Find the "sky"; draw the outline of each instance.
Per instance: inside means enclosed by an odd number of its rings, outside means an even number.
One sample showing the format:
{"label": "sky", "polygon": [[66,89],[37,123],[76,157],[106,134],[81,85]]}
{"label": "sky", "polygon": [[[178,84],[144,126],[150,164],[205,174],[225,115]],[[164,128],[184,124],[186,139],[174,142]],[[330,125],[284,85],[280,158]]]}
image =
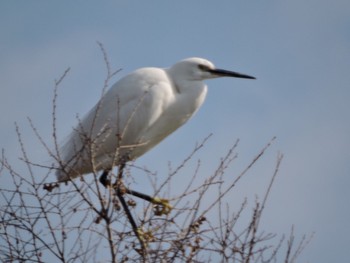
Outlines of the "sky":
{"label": "sky", "polygon": [[218,67],[253,75],[257,80],[224,79],[208,80],[209,92],[204,105],[192,119],[158,146],[137,160],[136,164],[161,172],[167,170],[170,161],[176,165],[189,154],[195,144],[211,133],[214,134],[199,155],[205,167],[211,170],[232,144],[239,138],[240,142],[237,150],[239,157],[232,172],[242,170],[272,137],[278,137],[264,157],[236,189],[235,197],[242,201],[247,196],[250,202],[265,189],[272,174],[278,153],[284,153],[284,158],[267,206],[262,228],[281,234],[288,233],[294,224],[296,238],[315,232],[314,237],[297,262],[345,262],[348,257],[348,245],[350,241],[350,190],[350,103],[350,2],[346,0],[242,1],[107,1],[16,1],[0,2],[0,75],[1,85],[0,108],[0,146],[12,162],[17,163],[20,152],[15,132],[14,123],[19,125],[30,156],[38,162],[46,162],[48,157],[36,140],[27,122],[28,115],[46,141],[50,141],[52,130],[51,118],[54,81],[69,67],[70,71],[59,88],[57,124],[59,140],[64,138],[76,123],[76,115],[82,116],[98,101],[106,75],[106,68],[97,41],[103,43],[113,68],[123,70],[113,79],[112,83],[131,71],[144,66],[167,67],[184,58],[196,56],[208,59]]}

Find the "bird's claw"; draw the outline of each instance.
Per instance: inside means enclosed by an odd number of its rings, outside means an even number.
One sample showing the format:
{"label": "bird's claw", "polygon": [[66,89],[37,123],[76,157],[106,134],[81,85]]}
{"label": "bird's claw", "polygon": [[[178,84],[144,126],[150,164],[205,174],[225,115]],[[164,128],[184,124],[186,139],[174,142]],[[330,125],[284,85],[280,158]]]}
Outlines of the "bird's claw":
{"label": "bird's claw", "polygon": [[160,216],[164,215],[168,215],[171,211],[173,207],[170,205],[169,200],[165,199],[162,199],[158,197],[153,197],[151,201],[155,206],[154,207],[155,215]]}

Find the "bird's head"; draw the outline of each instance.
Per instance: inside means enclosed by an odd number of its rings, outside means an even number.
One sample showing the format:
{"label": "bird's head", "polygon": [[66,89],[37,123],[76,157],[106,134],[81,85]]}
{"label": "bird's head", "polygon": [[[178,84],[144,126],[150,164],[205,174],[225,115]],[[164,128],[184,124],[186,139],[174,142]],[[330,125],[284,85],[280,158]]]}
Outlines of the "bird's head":
{"label": "bird's head", "polygon": [[195,57],[191,58],[187,58],[173,65],[169,70],[174,78],[181,78],[192,81],[199,81],[207,79],[222,77],[231,77],[251,79],[256,79],[254,77],[236,72],[216,68],[213,63],[205,59]]}

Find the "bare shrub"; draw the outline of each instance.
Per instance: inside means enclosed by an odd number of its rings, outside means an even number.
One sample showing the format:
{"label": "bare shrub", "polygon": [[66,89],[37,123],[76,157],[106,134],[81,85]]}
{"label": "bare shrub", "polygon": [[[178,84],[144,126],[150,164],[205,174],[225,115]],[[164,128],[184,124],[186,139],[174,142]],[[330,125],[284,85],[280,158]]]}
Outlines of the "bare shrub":
{"label": "bare shrub", "polygon": [[[162,202],[154,203],[132,197],[127,191],[121,192],[112,187],[104,187],[100,184],[97,173],[69,181],[67,185],[50,182],[54,168],[34,163],[29,157],[18,126],[15,126],[22,155],[21,161],[25,163],[27,168],[25,172],[18,171],[9,162],[3,149],[0,164],[0,196],[1,200],[0,217],[0,261],[5,262],[168,262],[282,262],[294,262],[308,243],[312,237],[303,236],[296,245],[293,226],[288,238],[271,233],[266,233],[260,229],[260,221],[267,203],[271,188],[277,175],[283,155],[279,153],[264,196],[251,205],[245,200],[237,210],[233,211],[227,194],[235,190],[237,184],[262,157],[275,138],[266,144],[240,173],[235,175],[227,174],[227,169],[233,165],[236,159],[238,140],[229,148],[226,155],[217,159],[218,163],[213,173],[209,176],[202,176],[201,161],[195,161],[193,157],[203,148],[210,137],[205,138],[195,146],[187,158],[166,176],[160,176],[131,162],[116,174],[111,171],[111,177],[115,179],[123,174],[123,185],[129,187],[133,182],[133,174],[137,172],[148,178],[152,189],[152,196],[162,196]],[[29,122],[40,143],[61,167],[65,165],[60,157],[56,129],[57,90],[69,69],[55,82],[52,119],[54,150],[49,148],[30,119]],[[168,196],[168,190],[172,188],[175,178],[181,174],[190,162],[196,168],[175,196]],[[104,86],[104,91],[109,85],[109,81],[118,71],[112,72],[104,47],[100,44],[107,67],[107,76]],[[244,213],[251,216],[249,222],[242,222]],[[167,199],[171,205],[172,210],[164,204]]]}

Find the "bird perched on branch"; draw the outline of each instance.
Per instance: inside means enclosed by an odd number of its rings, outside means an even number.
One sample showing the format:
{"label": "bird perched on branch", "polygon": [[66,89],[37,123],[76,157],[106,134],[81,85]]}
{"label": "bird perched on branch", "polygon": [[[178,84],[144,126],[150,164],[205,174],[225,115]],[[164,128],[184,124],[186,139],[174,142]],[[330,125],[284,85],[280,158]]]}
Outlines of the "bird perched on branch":
{"label": "bird perched on branch", "polygon": [[256,79],[251,76],[216,68],[210,61],[200,58],[188,58],[177,63],[167,69],[150,67],[139,69],[122,78],[111,87],[91,110],[78,124],[60,151],[60,164],[56,174],[58,181],[62,182],[88,173],[102,171],[110,171],[113,167],[134,159],[144,154],[185,123],[200,107],[204,101],[207,93],[207,87],[203,80],[222,77],[230,77],[250,79]]}

